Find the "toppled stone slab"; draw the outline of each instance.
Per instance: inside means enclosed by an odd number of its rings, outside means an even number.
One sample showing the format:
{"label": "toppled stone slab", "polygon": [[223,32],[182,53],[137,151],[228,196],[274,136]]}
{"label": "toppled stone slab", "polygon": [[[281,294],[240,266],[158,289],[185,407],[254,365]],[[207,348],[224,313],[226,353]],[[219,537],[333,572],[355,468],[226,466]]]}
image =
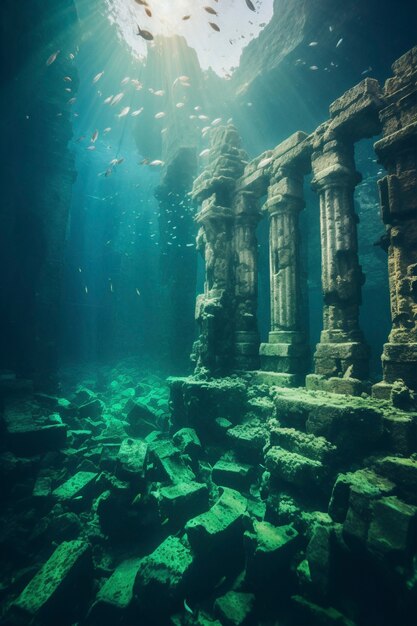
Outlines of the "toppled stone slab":
{"label": "toppled stone slab", "polygon": [[282,428],[277,420],[269,420],[268,427],[270,438],[270,442],[272,446],[278,446],[295,453],[316,461],[329,465],[334,463],[337,452],[337,448],[329,442],[323,437],[319,437],[290,428]]}
{"label": "toppled stone slab", "polygon": [[252,584],[257,586],[272,582],[277,574],[285,568],[289,566],[290,560],[298,546],[298,533],[292,525],[274,526],[268,522],[255,520],[253,526],[253,531],[245,531],[245,544],[247,555],[247,578]]}
{"label": "toppled stone slab", "polygon": [[12,607],[12,613],[21,617],[23,623],[30,623],[33,618],[40,619],[42,623],[55,624],[67,622],[68,618],[68,613],[72,614],[74,609],[78,606],[84,591],[89,588],[92,577],[92,563],[90,545],[83,541],[75,540],[61,544],[26,587],[14,603]]}
{"label": "toppled stone slab", "polygon": [[248,489],[254,474],[253,466],[233,461],[220,460],[213,466],[212,475],[212,479],[216,484],[240,490]]}
{"label": "toppled stone slab", "polygon": [[224,626],[245,626],[250,619],[253,612],[255,601],[255,594],[232,591],[229,592],[216,600],[214,605],[215,613],[219,618]]}
{"label": "toppled stone slab", "polygon": [[199,514],[208,508],[208,490],[205,484],[193,482],[186,482],[160,488],[156,495],[159,505],[160,515],[162,519],[168,518],[177,524],[181,524],[186,520]]}
{"label": "toppled stone slab", "polygon": [[89,615],[90,620],[94,623],[113,625],[117,621],[119,621],[131,604],[134,596],[134,585],[142,559],[138,558],[131,558],[121,563],[107,580],[98,592],[94,603],[90,610]]}
{"label": "toppled stone slab", "polygon": [[317,391],[313,392],[304,390],[282,389],[276,388],[274,397],[276,417],[285,426],[300,428],[311,434],[323,437],[336,446],[341,452],[357,456],[372,448],[380,439],[382,435],[382,408],[378,403],[369,399],[345,396]]}
{"label": "toppled stone slab", "polygon": [[173,436],[173,441],[177,447],[181,450],[181,452],[189,454],[192,457],[198,455],[202,449],[200,440],[195,430],[191,428],[182,428],[176,432]]}
{"label": "toppled stone slab", "polygon": [[88,471],[80,471],[73,476],[61,485],[54,489],[53,494],[59,501],[67,501],[80,496],[90,495],[93,490],[93,486],[98,475],[97,473]]}
{"label": "toppled stone slab", "polygon": [[192,548],[199,552],[216,548],[231,537],[236,533],[240,535],[242,531],[241,523],[247,507],[247,501],[241,494],[234,490],[225,487],[223,493],[210,510],[188,521],[185,527],[190,544]]}
{"label": "toppled stone slab", "polygon": [[134,478],[143,478],[148,451],[148,444],[144,441],[128,438],[123,441],[120,447],[117,457],[117,473],[119,477],[131,479]]}
{"label": "toppled stone slab", "polygon": [[417,505],[417,460],[409,458],[386,457],[377,463],[376,468],[379,473],[395,483],[398,493],[406,502]]}
{"label": "toppled stone slab", "polygon": [[190,581],[194,559],[190,548],[177,537],[170,536],[159,545],[153,553],[142,559],[135,581],[134,590],[142,610],[153,614],[168,613],[176,602],[184,597]]}

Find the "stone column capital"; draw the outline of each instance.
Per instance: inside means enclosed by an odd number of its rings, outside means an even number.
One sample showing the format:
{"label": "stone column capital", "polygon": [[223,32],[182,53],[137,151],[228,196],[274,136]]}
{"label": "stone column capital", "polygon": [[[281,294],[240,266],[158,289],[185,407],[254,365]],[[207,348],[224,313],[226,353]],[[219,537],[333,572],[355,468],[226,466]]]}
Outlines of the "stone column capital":
{"label": "stone column capital", "polygon": [[317,191],[334,187],[346,186],[354,188],[362,179],[361,174],[355,170],[339,163],[335,163],[328,165],[322,169],[318,169],[313,166],[314,176],[311,183],[313,189]]}

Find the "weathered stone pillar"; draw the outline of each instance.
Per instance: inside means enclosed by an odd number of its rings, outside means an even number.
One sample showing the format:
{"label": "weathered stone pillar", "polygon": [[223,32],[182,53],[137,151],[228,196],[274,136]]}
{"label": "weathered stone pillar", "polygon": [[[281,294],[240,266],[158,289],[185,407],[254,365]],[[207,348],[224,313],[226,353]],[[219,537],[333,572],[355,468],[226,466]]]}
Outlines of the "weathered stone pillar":
{"label": "weathered stone pillar", "polygon": [[375,149],[380,161],[389,173],[378,182],[379,188],[382,218],[387,228],[388,269],[392,320],[392,329],[382,354],[383,382],[373,386],[373,394],[378,397],[389,398],[392,384],[401,378],[409,388],[417,392],[417,92],[415,79],[417,68],[417,46],[395,62],[392,67],[394,76],[385,83],[385,101],[387,105],[380,113],[384,137],[375,144]]}
{"label": "weathered stone pillar", "polygon": [[[320,198],[322,285],[324,298],[323,319],[323,330],[314,356],[315,366],[315,375],[307,376],[307,388],[320,387],[324,376],[326,389],[342,391],[349,393],[358,393],[360,386],[357,379],[364,380],[368,377],[369,350],[365,343],[359,324],[359,306],[361,302],[361,289],[364,279],[358,257],[357,232],[357,216],[354,209],[353,196],[355,185],[362,179],[355,169],[353,145],[341,140],[329,127],[327,123],[319,127],[313,137],[312,165],[314,177],[312,183]],[[340,378],[345,379],[341,384]]]}
{"label": "weathered stone pillar", "polygon": [[270,274],[271,330],[268,337],[268,343],[260,344],[261,369],[285,374],[286,384],[298,384],[308,368],[308,352],[305,333],[302,328],[302,289],[301,285],[302,277],[300,262],[299,214],[304,206],[303,191],[303,173],[297,172],[295,168],[284,168],[278,170],[268,190],[268,197],[264,209],[268,213],[270,222],[269,248],[270,258]]}
{"label": "weathered stone pillar", "polygon": [[[233,272],[234,268],[234,252],[232,243],[235,212],[234,201],[236,190],[236,182],[243,173],[247,155],[240,147],[240,139],[235,128],[231,125],[224,127],[216,127],[211,134],[210,160],[207,167],[195,181],[192,194],[195,202],[202,206],[195,219],[200,226],[196,244],[204,256],[206,276],[204,294],[197,296],[196,309],[196,318],[200,327],[200,336],[194,347],[192,358],[196,361],[196,373],[217,376],[227,375],[232,372],[234,366],[235,346],[235,293]],[[245,237],[244,230],[240,235]]]}
{"label": "weathered stone pillar", "polygon": [[256,228],[261,216],[257,204],[256,196],[253,192],[241,191],[236,195],[233,205],[235,223],[233,241],[235,260],[234,274],[235,288],[235,368],[243,370],[257,369],[259,365],[259,335],[257,325],[258,266]]}

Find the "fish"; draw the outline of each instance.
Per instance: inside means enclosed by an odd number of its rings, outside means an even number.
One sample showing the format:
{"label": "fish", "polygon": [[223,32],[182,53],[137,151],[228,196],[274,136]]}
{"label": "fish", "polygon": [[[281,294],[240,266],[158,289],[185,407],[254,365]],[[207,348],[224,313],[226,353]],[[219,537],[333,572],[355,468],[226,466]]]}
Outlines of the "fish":
{"label": "fish", "polygon": [[96,129],[93,134],[91,138],[91,143],[95,143],[99,136],[99,131]]}
{"label": "fish", "polygon": [[103,71],[94,76],[94,77],[92,81],[93,84],[97,83],[101,78],[104,74],[104,71]]}
{"label": "fish", "polygon": [[150,17],[152,17],[152,13],[151,11],[147,6],[145,9],[146,14]]}
{"label": "fish", "polygon": [[251,0],[245,0],[247,6],[250,10],[255,12],[256,10],[254,5]]}
{"label": "fish", "polygon": [[193,611],[188,604],[185,598],[184,597],[183,603],[185,610],[191,614],[192,615],[194,615],[194,613]]}
{"label": "fish", "polygon": [[154,91],[153,94],[156,96],[163,96],[165,95],[165,91],[161,89],[161,90]]}
{"label": "fish", "polygon": [[76,97],[74,97],[68,100],[68,104],[72,105],[73,104],[76,102]]}
{"label": "fish", "polygon": [[165,526],[169,521],[169,518],[168,517],[166,518],[162,521],[161,526]]}
{"label": "fish", "polygon": [[104,104],[109,104],[112,100],[114,96],[112,95],[108,97],[104,100]]}
{"label": "fish", "polygon": [[214,119],[211,123],[211,126],[215,126],[221,123],[222,119],[223,118],[218,118]]}
{"label": "fish", "polygon": [[71,52],[68,56],[68,57],[70,60],[74,60],[75,59],[75,55],[72,53]]}
{"label": "fish", "polygon": [[182,20],[185,21],[190,19],[191,17],[191,15],[186,15],[182,17]]}
{"label": "fish", "polygon": [[181,108],[185,106],[184,102],[180,102],[176,103],[176,108]]}
{"label": "fish", "polygon": [[57,58],[60,52],[60,50],[57,50],[57,51],[50,55],[46,62],[46,66],[49,66],[53,64]]}
{"label": "fish", "polygon": [[126,84],[130,81],[130,77],[126,77],[121,81],[121,85],[125,85]]}
{"label": "fish", "polygon": [[108,168],[105,172],[105,177],[109,177],[112,174],[113,170],[112,168]]}
{"label": "fish", "polygon": [[68,76],[65,76],[63,80],[66,82],[72,82],[72,78]]}
{"label": "fish", "polygon": [[138,30],[137,35],[148,41],[152,41],[154,38],[152,34],[149,31],[141,29],[137,23],[137,26]]}
{"label": "fish", "polygon": [[114,166],[115,165],[117,164],[117,158],[115,158],[110,161],[110,165]]}
{"label": "fish", "polygon": [[106,134],[111,131],[111,127],[108,127],[104,129],[103,134]]}
{"label": "fish", "polygon": [[209,24],[213,30],[217,31],[215,32],[220,32],[220,28],[219,27],[216,23],[210,22],[209,23]]}
{"label": "fish", "polygon": [[157,113],[156,113],[154,117],[156,118],[154,119],[160,119],[166,116],[166,113],[164,112],[159,112]]}
{"label": "fish", "polygon": [[124,96],[124,95],[123,91],[115,96],[114,97],[111,102],[111,106],[115,106],[114,105],[119,103]]}
{"label": "fish", "polygon": [[317,70],[319,69],[318,66],[314,65],[313,65],[308,68],[311,70]]}
{"label": "fish", "polygon": [[124,162],[124,161],[125,160],[123,156],[122,158],[118,159],[116,163],[118,165],[119,165]]}
{"label": "fish", "polygon": [[318,42],[317,41],[313,41],[308,44],[311,47],[317,46],[318,44]]}
{"label": "fish", "polygon": [[337,49],[342,43],[343,41],[343,38],[340,38],[337,43],[336,46]]}
{"label": "fish", "polygon": [[139,289],[137,288],[136,287],[136,292],[139,297],[141,294]]}
{"label": "fish", "polygon": [[137,110],[133,111],[131,114],[132,117],[135,117],[141,114],[144,108],[142,107]]}
{"label": "fish", "polygon": [[147,4],[146,0],[135,0],[136,3],[143,6],[147,6]]}
{"label": "fish", "polygon": [[210,6],[207,6],[203,7],[205,11],[213,15],[218,15],[217,11],[211,7]]}
{"label": "fish", "polygon": [[155,167],[158,166],[162,166],[164,165],[164,161],[160,160],[155,160],[151,162],[150,161],[149,166]]}
{"label": "fish", "polygon": [[365,75],[371,71],[372,71],[372,67],[370,65],[367,69],[362,72],[361,71],[361,75]]}
{"label": "fish", "polygon": [[209,155],[210,153],[210,149],[208,148],[200,152],[199,157],[204,157]]}
{"label": "fish", "polygon": [[209,120],[209,117],[207,115],[201,114],[198,117],[198,119],[205,121]]}
{"label": "fish", "polygon": [[127,106],[122,109],[122,110],[118,115],[119,118],[124,117],[128,114],[130,110],[130,106]]}

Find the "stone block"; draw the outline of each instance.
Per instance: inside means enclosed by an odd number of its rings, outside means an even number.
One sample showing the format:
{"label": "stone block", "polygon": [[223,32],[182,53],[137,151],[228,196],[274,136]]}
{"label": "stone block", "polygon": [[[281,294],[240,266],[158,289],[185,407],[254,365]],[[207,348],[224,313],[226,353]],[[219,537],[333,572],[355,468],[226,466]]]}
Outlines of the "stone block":
{"label": "stone block", "polygon": [[249,460],[254,460],[259,457],[267,440],[267,432],[265,427],[265,423],[258,419],[252,419],[228,429],[227,432],[227,438],[239,457]]}
{"label": "stone block", "polygon": [[378,473],[395,483],[397,493],[402,499],[411,504],[417,505],[417,460],[409,458],[401,458],[390,456],[379,461],[376,466]]}
{"label": "stone block", "polygon": [[227,544],[231,540],[243,534],[242,522],[247,506],[247,502],[245,498],[236,491],[228,488],[224,488],[223,493],[210,510],[188,521],[185,527],[190,544],[195,551],[200,553],[218,549]]}
{"label": "stone block", "polygon": [[367,541],[367,546],[370,551],[379,555],[388,557],[392,560],[400,561],[402,563],[411,562],[413,556],[417,547],[417,507],[412,505],[406,504],[395,496],[391,496],[382,498],[374,503],[372,513],[372,517],[369,529]]}
{"label": "stone block", "polygon": [[129,434],[133,437],[137,437],[144,438],[154,430],[159,428],[160,424],[160,416],[156,410],[147,402],[144,400],[136,399],[130,403],[130,405],[126,419],[129,425],[127,428]]}
{"label": "stone block", "polygon": [[189,547],[182,542],[178,537],[168,536],[150,555],[143,558],[141,562],[135,579],[134,592],[138,598],[139,605],[144,612],[150,614],[154,617],[159,614],[168,614],[177,603],[187,596],[187,590],[191,582],[192,569],[194,558]]}
{"label": "stone block", "polygon": [[20,617],[21,623],[30,624],[34,619],[43,624],[51,624],[67,623],[71,614],[76,621],[77,610],[80,606],[81,600],[90,586],[92,579],[92,563],[90,545],[83,541],[75,540],[60,544],[48,560],[25,588],[12,606],[12,613],[16,613]]}
{"label": "stone block", "polygon": [[183,453],[189,454],[192,458],[199,455],[202,450],[201,443],[195,430],[191,428],[182,428],[173,435],[173,442],[180,450]]}
{"label": "stone block", "polygon": [[384,449],[391,451],[394,454],[398,454],[406,457],[417,451],[417,419],[416,415],[408,415],[404,413],[391,413],[385,412],[383,418],[384,439],[385,441]]}
{"label": "stone block", "polygon": [[234,591],[230,591],[223,596],[216,599],[214,605],[214,611],[221,621],[222,625],[227,626],[244,626],[248,624],[252,616],[255,603],[255,597],[253,594]]}
{"label": "stone block", "polygon": [[253,469],[251,465],[241,463],[233,461],[220,460],[213,466],[212,475],[212,481],[218,485],[224,486],[239,490],[248,490],[254,474]]}
{"label": "stone block", "polygon": [[96,599],[89,612],[88,624],[89,623],[111,626],[128,617],[128,611],[131,607],[134,596],[134,585],[142,559],[138,558],[132,558],[122,562],[114,571],[97,593]]}
{"label": "stone block", "polygon": [[288,568],[292,557],[299,546],[299,535],[292,525],[275,526],[265,521],[259,521],[255,520],[253,524],[253,531],[246,531],[244,536],[246,555],[247,553],[246,568],[246,580],[253,586],[263,586],[270,583],[275,580],[277,576]]}
{"label": "stone block", "polygon": [[100,399],[96,398],[89,401],[84,404],[81,404],[78,408],[80,418],[96,418],[101,416],[103,412],[104,405]]}
{"label": "stone block", "polygon": [[52,423],[48,418],[40,416],[36,414],[37,406],[25,401],[16,401],[6,406],[3,415],[3,419],[5,427],[6,442],[10,450],[15,453],[24,456],[31,456],[51,450],[57,450],[65,447],[67,438],[67,426],[62,423]]}
{"label": "stone block", "polygon": [[148,445],[145,441],[128,438],[122,441],[117,457],[117,465],[116,472],[119,477],[123,479],[141,479],[144,477],[145,467],[148,451]]}
{"label": "stone block", "polygon": [[158,501],[161,520],[168,518],[177,525],[180,525],[189,519],[207,510],[208,506],[208,490],[205,484],[193,482],[185,482],[163,487],[158,490],[155,495]]}
{"label": "stone block", "polygon": [[295,487],[314,489],[321,488],[326,477],[326,469],[321,462],[314,460],[275,446],[268,450],[265,456],[265,464],[273,479],[278,482],[291,485]]}
{"label": "stone block", "polygon": [[86,471],[80,471],[56,488],[54,489],[53,494],[59,501],[69,501],[75,498],[92,496],[95,489],[95,485],[98,474],[94,472]]}
{"label": "stone block", "polygon": [[269,420],[268,425],[271,446],[278,446],[287,450],[324,464],[328,466],[333,465],[336,459],[337,448],[324,438],[305,433],[295,429],[280,427],[278,420]]}

